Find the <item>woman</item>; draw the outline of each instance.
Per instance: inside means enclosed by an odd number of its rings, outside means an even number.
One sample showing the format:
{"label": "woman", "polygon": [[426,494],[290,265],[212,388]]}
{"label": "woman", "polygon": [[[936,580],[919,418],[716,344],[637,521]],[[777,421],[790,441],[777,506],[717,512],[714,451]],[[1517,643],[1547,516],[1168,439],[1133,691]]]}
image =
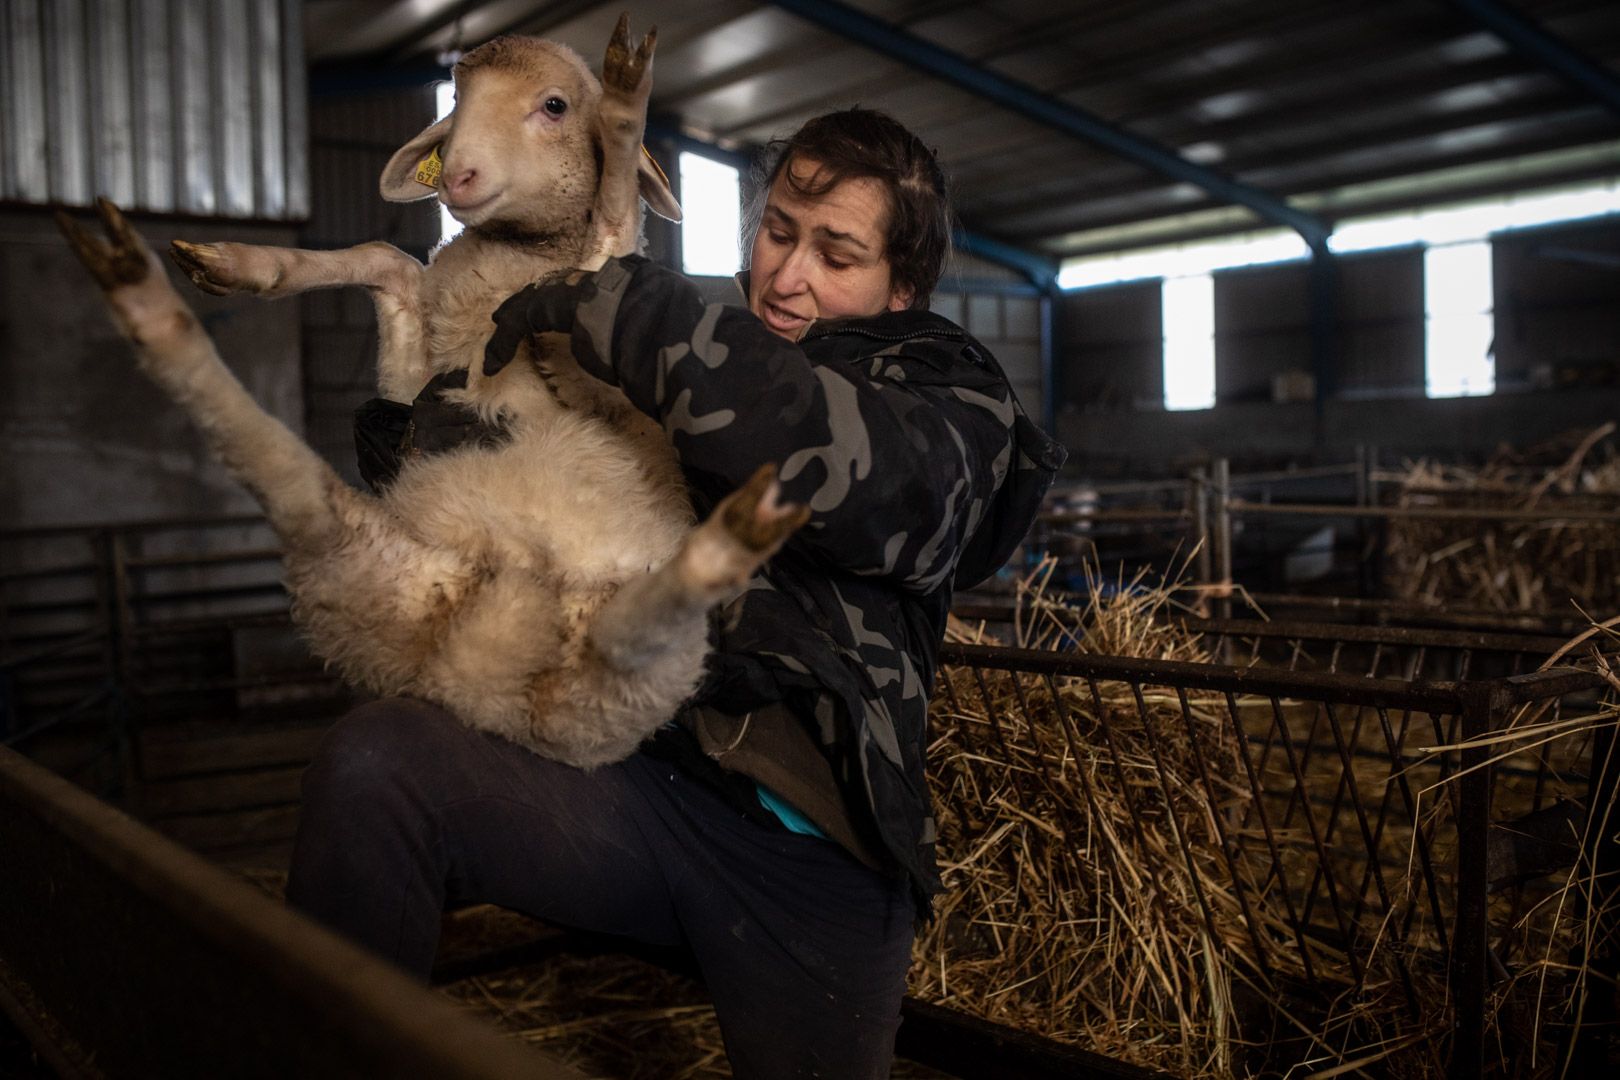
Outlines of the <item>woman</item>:
{"label": "woman", "polygon": [[523,290],[498,311],[485,369],[502,367],[528,333],[569,331],[581,366],[614,385],[669,432],[700,515],[765,462],[779,463],[785,497],[811,507],[811,521],[713,622],[713,670],[688,708],[627,761],[585,774],[466,728],[432,705],[395,699],[361,708],[334,727],[309,771],[288,896],[292,903],[423,975],[430,968],[445,905],[489,901],[559,923],[691,951],[711,991],[736,1076],[887,1076],[915,925],[938,886],[924,764],[926,704],[952,590],[992,574],[1023,536],[1063,454],[1026,419],[993,358],[960,329],[925,309],[948,250],[949,211],[934,155],[893,119],[860,109],[814,119],[779,147],[753,218],[750,270],[742,276],[749,310],[706,305],[686,279],[637,257],[614,260],[598,272]]}

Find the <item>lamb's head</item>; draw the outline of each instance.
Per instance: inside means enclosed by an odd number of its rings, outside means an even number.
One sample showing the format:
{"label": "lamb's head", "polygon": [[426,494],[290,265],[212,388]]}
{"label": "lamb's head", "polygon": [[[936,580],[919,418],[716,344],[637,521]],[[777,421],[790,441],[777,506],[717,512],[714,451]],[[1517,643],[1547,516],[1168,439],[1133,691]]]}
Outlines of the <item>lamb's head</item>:
{"label": "lamb's head", "polygon": [[572,240],[584,236],[597,190],[602,162],[597,118],[602,86],[579,55],[564,45],[534,37],[511,36],[494,39],[466,54],[454,68],[456,108],[397,151],[383,171],[381,193],[390,201],[408,201],[437,196],[456,219],[475,232],[518,239]]}

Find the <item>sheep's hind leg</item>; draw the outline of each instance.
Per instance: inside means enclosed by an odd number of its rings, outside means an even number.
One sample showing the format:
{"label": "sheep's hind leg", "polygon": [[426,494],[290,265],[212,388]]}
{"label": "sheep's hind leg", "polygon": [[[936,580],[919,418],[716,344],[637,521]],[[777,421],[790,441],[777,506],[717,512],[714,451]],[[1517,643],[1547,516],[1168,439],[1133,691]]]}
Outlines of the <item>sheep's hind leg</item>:
{"label": "sheep's hind leg", "polygon": [[352,286],[365,287],[371,295],[379,327],[378,382],[380,396],[401,401],[411,401],[431,376],[427,366],[420,293],[423,264],[392,245],[375,241],[343,250],[322,251],[231,243],[197,244],[176,239],[168,251],[173,262],[201,290],[218,296],[246,291],[266,298],[287,298],[313,289]]}
{"label": "sheep's hind leg", "polygon": [[590,627],[591,650],[613,668],[632,673],[682,642],[671,641],[671,629],[691,615],[702,612],[734,595],[809,517],[808,507],[781,502],[775,465],[762,466],[744,486],[725,498],[702,524],[688,535],[679,552],[667,564],[629,582],[600,609]]}
{"label": "sheep's hind leg", "polygon": [[221,361],[211,339],[170,284],[161,263],[109,200],[98,200],[98,210],[111,243],[81,228],[61,213],[57,221],[75,251],[101,287],[116,322],[136,347],[139,367],[185,409],[234,476],[253,492],[286,542],[329,534],[337,523],[335,491],[355,495],[325,462],[280,422],[262,410]]}
{"label": "sheep's hind leg", "polygon": [[374,688],[396,691],[403,687],[431,644],[433,631],[478,580],[477,568],[456,552],[429,550],[403,533],[381,503],[352,489],[300,439],[257,405],[220,359],[210,338],[169,282],[163,265],[109,201],[97,203],[110,243],[58,215],[58,222],[76,253],[100,285],[117,324],[136,345],[139,366],[185,408],[234,476],[252,491],[287,548],[286,560],[296,608],[322,655],[339,662],[352,678]]}

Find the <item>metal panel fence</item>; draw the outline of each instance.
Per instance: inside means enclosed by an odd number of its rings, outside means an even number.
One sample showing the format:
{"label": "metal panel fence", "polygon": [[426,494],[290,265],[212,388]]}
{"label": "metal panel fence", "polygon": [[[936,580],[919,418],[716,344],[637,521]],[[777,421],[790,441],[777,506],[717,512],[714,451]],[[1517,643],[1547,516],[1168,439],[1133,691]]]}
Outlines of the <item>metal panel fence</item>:
{"label": "metal panel fence", "polygon": [[[947,644],[935,707],[935,728],[954,728],[955,761],[934,761],[987,810],[941,817],[946,860],[968,862],[1011,823],[1026,833],[1016,887],[982,889],[992,905],[969,916],[1010,951],[1013,933],[1065,939],[1068,951],[1096,955],[1097,964],[1066,969],[1069,985],[1102,985],[1118,1031],[1128,1016],[1171,1015],[1177,1006],[1162,995],[1141,1013],[1129,1013],[1125,996],[1158,981],[1133,972],[1151,961],[1146,942],[1107,956],[1091,939],[1118,926],[1181,927],[1182,940],[1156,943],[1170,953],[1211,949],[1205,976],[1235,985],[1219,1041],[1251,1044],[1226,1066],[1271,1074],[1301,1063],[1399,1051],[1458,1076],[1481,1076],[1488,1060],[1510,1076],[1524,1068],[1535,1037],[1517,1029],[1525,980],[1562,947],[1551,873],[1597,855],[1583,848],[1588,813],[1613,798],[1612,786],[1592,797],[1592,742],[1573,739],[1502,756],[1482,742],[1516,723],[1573,721],[1575,705],[1592,708],[1606,685],[1595,673],[1564,668],[1469,679],[1469,666],[1534,667],[1546,654],[1547,640],[1503,635],[1442,635],[1350,627],[1274,627],[1258,638],[1251,627],[1211,625],[1206,630],[1253,650],[1234,666]],[[1045,860],[1072,886],[1054,926],[1032,926],[1028,864]],[[1549,971],[1562,1003],[1573,993],[1559,954]],[[1414,680],[1438,654],[1456,678]],[[1147,1022],[1135,1038],[1162,1041],[1166,1031]],[[1010,784],[1029,789],[1006,809]],[[975,937],[971,926],[954,930],[958,943]]]}
{"label": "metal panel fence", "polygon": [[0,14],[0,201],[86,206],[101,194],[128,209],[260,220],[300,220],[308,214],[306,79],[301,28],[302,5],[293,0],[8,0]]}

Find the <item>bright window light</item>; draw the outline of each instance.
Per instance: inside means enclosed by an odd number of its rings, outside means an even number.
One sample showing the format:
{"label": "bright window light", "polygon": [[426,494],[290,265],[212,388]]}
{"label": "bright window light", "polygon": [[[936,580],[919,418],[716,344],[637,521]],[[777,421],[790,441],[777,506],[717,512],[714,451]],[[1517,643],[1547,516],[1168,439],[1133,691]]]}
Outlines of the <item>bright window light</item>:
{"label": "bright window light", "polygon": [[685,272],[696,275],[731,276],[739,270],[740,191],[737,169],[698,154],[683,151],[679,156],[679,168],[682,211],[682,259]]}
{"label": "bright window light", "polygon": [[1162,285],[1164,407],[1169,410],[1207,409],[1215,404],[1214,304],[1213,278],[1209,273],[1165,279]]}
{"label": "bright window light", "polygon": [[1481,241],[1428,248],[1424,257],[1426,328],[1426,391],[1429,398],[1487,395],[1495,391],[1494,359],[1491,353],[1494,335],[1492,253],[1490,242]]}
{"label": "bright window light", "polygon": [[[1499,197],[1413,211],[1342,220],[1328,241],[1333,253],[1343,254],[1404,246],[1427,245],[1433,247],[1482,240],[1493,233],[1620,214],[1620,176],[1603,181],[1516,193]],[[1061,288],[1074,289],[1214,272],[1227,269],[1307,258],[1310,253],[1301,239],[1290,230],[1266,229],[1239,236],[1145,248],[1124,253],[1077,256],[1065,261],[1057,279]]]}
{"label": "bright window light", "polygon": [[[454,105],[454,82],[446,81],[436,84],[436,107],[435,122],[442,119],[450,113]],[[463,226],[451,216],[446,206],[441,201],[438,205],[440,224],[440,242],[445,243],[461,232]]]}
{"label": "bright window light", "polygon": [[1147,248],[1120,254],[1069,259],[1060,271],[1058,283],[1061,288],[1076,289],[1136,280],[1183,277],[1210,273],[1215,270],[1301,259],[1309,254],[1307,246],[1297,233],[1286,230],[1266,230],[1235,237]]}

